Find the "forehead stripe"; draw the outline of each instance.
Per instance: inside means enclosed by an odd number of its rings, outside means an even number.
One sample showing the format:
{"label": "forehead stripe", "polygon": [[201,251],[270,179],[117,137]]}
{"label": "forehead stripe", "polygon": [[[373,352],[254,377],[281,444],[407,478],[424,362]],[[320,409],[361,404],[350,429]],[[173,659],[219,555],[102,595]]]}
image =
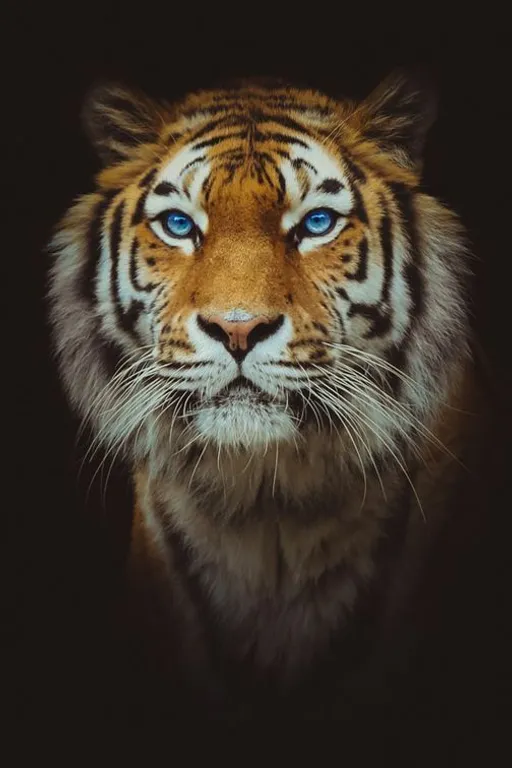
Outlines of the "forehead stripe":
{"label": "forehead stripe", "polygon": [[300,158],[295,158],[291,161],[293,167],[297,170],[303,167],[309,168],[314,174],[318,174],[317,169],[310,163],[304,159],[299,157]]}
{"label": "forehead stripe", "polygon": [[179,190],[170,182],[160,182],[157,186],[153,191],[154,194],[161,196],[167,196],[171,194],[179,194]]}
{"label": "forehead stripe", "polygon": [[317,186],[317,190],[326,193],[335,195],[339,193],[345,186],[338,180],[333,178],[326,178]]}
{"label": "forehead stripe", "polygon": [[158,171],[158,168],[153,168],[141,178],[138,184],[139,188],[143,189],[149,186],[155,177]]}
{"label": "forehead stripe", "polygon": [[220,136],[216,136],[199,142],[191,147],[192,151],[197,151],[197,150],[217,145],[224,141],[227,141],[233,139],[242,139],[246,137],[246,131],[240,131],[235,133],[225,134]]}
{"label": "forehead stripe", "polygon": [[287,134],[272,132],[262,132],[255,130],[252,135],[254,140],[263,142],[268,141],[274,141],[280,143],[296,145],[300,146],[306,149],[309,149],[309,145],[302,140],[294,136]]}

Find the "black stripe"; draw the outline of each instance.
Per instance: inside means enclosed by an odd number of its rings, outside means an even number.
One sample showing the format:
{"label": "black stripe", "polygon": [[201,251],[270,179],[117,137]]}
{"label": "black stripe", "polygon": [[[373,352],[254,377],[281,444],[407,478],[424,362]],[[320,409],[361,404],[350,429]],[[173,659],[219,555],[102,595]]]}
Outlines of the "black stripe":
{"label": "black stripe", "polygon": [[306,149],[310,149],[307,143],[300,139],[291,135],[287,134],[272,132],[262,132],[256,129],[253,133],[254,140],[259,142],[274,141],[281,143],[301,146]]}
{"label": "black stripe", "polygon": [[286,183],[283,175],[273,156],[265,152],[255,152],[254,159],[261,164],[261,172],[260,174],[256,168],[258,175],[258,179],[262,184],[261,173],[262,173],[266,178],[269,185],[274,189],[275,187],[274,183],[270,177],[269,177],[265,167],[265,163],[268,163],[273,169],[276,174],[278,183],[277,191],[278,195],[277,202],[282,203],[283,202],[286,190]]}
{"label": "black stripe", "polygon": [[191,352],[195,351],[194,350],[193,346],[187,342],[181,340],[167,339],[165,341],[165,346],[169,348],[174,348]]}
{"label": "black stripe", "polygon": [[391,320],[389,314],[384,310],[377,306],[360,303],[353,303],[350,307],[348,313],[349,317],[356,315],[361,316],[370,321],[371,326],[365,335],[366,339],[383,336],[391,329]]}
{"label": "black stripe", "polygon": [[409,242],[410,248],[410,261],[404,268],[403,274],[409,289],[409,293],[412,303],[410,332],[413,324],[423,312],[424,306],[424,294],[423,279],[421,270],[422,258],[416,223],[416,217],[414,208],[412,191],[402,184],[396,183],[389,185],[398,206],[402,227]]}
{"label": "black stripe", "polygon": [[[332,111],[327,107],[314,107],[277,94],[270,94],[264,98],[265,104],[270,112],[263,111],[256,106],[249,105],[248,110],[241,100],[252,101],[256,100],[261,101],[262,95],[243,92],[235,92],[221,96],[217,96],[212,99],[217,103],[186,111],[181,116],[188,118],[194,117],[200,114],[205,114],[213,116],[223,114],[223,118],[212,119],[208,130],[212,130],[218,124],[226,120],[247,119],[247,111],[251,120],[262,122],[274,122],[309,136],[315,135],[305,125],[286,114],[274,114],[272,110],[283,110],[283,112],[308,113],[319,114],[323,116],[327,115]],[[317,128],[316,133],[328,135],[326,131]],[[237,112],[237,115],[233,115],[233,111]]]}
{"label": "black stripe", "polygon": [[352,210],[350,214],[352,216],[356,216],[363,225],[368,225],[368,218],[367,213],[365,207],[363,203],[362,196],[359,189],[354,182],[352,185],[352,192],[354,200],[354,205]]}
{"label": "black stripe", "polygon": [[[405,266],[404,277],[407,283],[410,297],[412,305],[411,310],[411,318],[417,319],[422,313],[424,304],[423,297],[423,279],[419,269],[415,262],[411,262]],[[412,326],[412,322],[409,329],[410,332]]]}
{"label": "black stripe", "polygon": [[134,327],[137,320],[144,308],[143,303],[137,300],[132,301],[128,310],[126,312],[123,308],[120,296],[119,275],[119,270],[120,248],[122,236],[122,225],[125,206],[125,202],[121,201],[115,210],[110,229],[111,287],[111,296],[115,311],[117,321],[119,325],[124,331],[138,340],[134,332]]}
{"label": "black stripe", "polygon": [[137,252],[139,244],[136,238],[133,241],[130,251],[130,281],[137,290],[144,292],[148,292],[152,290],[157,286],[153,283],[147,283],[146,285],[142,285],[139,281],[137,270]]}
{"label": "black stripe", "polygon": [[167,196],[173,193],[179,194],[179,190],[172,183],[168,182],[160,182],[153,191],[154,194],[162,196]]}
{"label": "black stripe", "polygon": [[325,179],[317,186],[317,190],[325,193],[334,195],[339,193],[344,187],[342,183],[336,179],[332,178]]}
{"label": "black stripe", "polygon": [[274,183],[273,181],[270,177],[266,169],[265,164],[265,160],[261,159],[257,166],[261,169],[261,173],[268,186],[272,189],[274,189]]}
{"label": "black stripe", "polygon": [[181,368],[185,365],[185,369],[196,369],[205,367],[211,364],[210,363],[201,361],[188,363],[169,361],[161,364],[161,368],[164,369],[168,368],[171,369],[176,369]]}
{"label": "black stripe", "polygon": [[226,158],[236,161],[242,162],[246,159],[247,155],[241,149],[237,147],[238,148],[230,148],[222,151],[216,152],[215,157],[214,156],[215,161],[219,161],[222,159]]}
{"label": "black stripe", "polygon": [[139,188],[143,189],[149,186],[153,180],[157,173],[157,169],[153,167],[149,172],[145,174],[139,182],[138,185]]}
{"label": "black stripe", "polygon": [[350,299],[345,289],[341,286],[336,286],[335,288],[335,292],[342,298],[346,300],[350,301]]}
{"label": "black stripe", "polygon": [[[393,344],[387,352],[386,357],[390,364],[401,371],[405,371],[407,341],[406,341],[399,345]],[[399,397],[402,386],[402,380],[400,376],[392,371],[386,371],[385,378],[390,388],[393,395],[397,398]]]}
{"label": "black stripe", "polygon": [[276,166],[276,173],[278,180],[278,203],[281,204],[284,199],[286,191],[286,182],[283,174],[278,166]]}
{"label": "black stripe", "polygon": [[346,273],[345,277],[348,279],[355,280],[361,282],[367,278],[368,266],[368,242],[366,236],[363,236],[358,247],[358,265],[357,270],[354,274]]}
{"label": "black stripe", "polygon": [[383,214],[379,224],[379,234],[381,245],[383,264],[383,279],[380,302],[378,306],[361,303],[353,303],[348,311],[349,316],[359,315],[370,321],[371,326],[365,335],[367,339],[384,336],[391,329],[391,311],[389,305],[389,297],[393,271],[393,256],[392,225],[385,200],[381,196],[381,204],[383,208]]}
{"label": "black stripe", "polygon": [[140,301],[135,299],[131,301],[130,307],[122,316],[122,327],[124,331],[130,335],[137,341],[138,338],[135,332],[135,325],[144,310],[144,304]]}
{"label": "black stripe", "polygon": [[202,186],[202,192],[205,199],[205,203],[209,201],[213,186],[214,182],[214,176],[210,173],[204,180]]}
{"label": "black stripe", "polygon": [[[421,254],[415,222],[415,213],[413,203],[413,190],[400,183],[390,183],[389,187],[394,196],[399,212],[401,227],[409,242],[410,248],[409,256],[410,260],[403,268],[403,275],[407,285],[412,305],[409,315],[409,326],[405,337],[400,345],[393,344],[388,351],[386,356],[390,363],[402,371],[406,370],[407,349],[411,336],[411,332],[423,309],[423,279],[421,273]],[[399,399],[402,382],[399,376],[389,372],[386,377],[391,390],[395,397]]]}
{"label": "black stripe", "polygon": [[121,240],[121,228],[123,215],[125,207],[125,202],[121,201],[115,210],[111,224],[109,233],[110,267],[110,286],[111,298],[118,323],[122,326],[123,320],[123,312],[119,297],[118,274],[118,263],[120,255],[119,253]]}
{"label": "black stripe", "polygon": [[407,187],[405,184],[398,182],[389,182],[388,186],[398,206],[401,219],[405,227],[413,226],[415,217],[412,202],[412,194],[415,189]]}
{"label": "black stripe", "polygon": [[214,146],[226,141],[234,139],[243,139],[247,137],[247,131],[239,131],[237,132],[231,133],[213,137],[209,139],[206,139],[193,145],[191,148],[193,151],[201,149]]}
{"label": "black stripe", "polygon": [[274,156],[264,151],[256,151],[254,154],[255,157],[262,161],[264,161],[270,164],[277,169],[278,165]]}
{"label": "black stripe", "polygon": [[328,330],[325,325],[321,323],[316,321],[312,321],[312,326],[317,330],[318,330],[325,335],[329,334],[328,333]]}
{"label": "black stripe", "polygon": [[[192,143],[203,137],[203,136],[221,126],[225,125],[230,124],[228,121],[233,118],[224,117],[223,118],[211,120],[204,125],[198,130],[190,136],[187,143]],[[183,114],[187,117],[187,112]]]}
{"label": "black stripe", "polygon": [[385,201],[381,200],[383,206],[384,212],[379,225],[379,234],[381,245],[384,271],[381,298],[381,304],[388,304],[393,271],[393,254],[392,225]]}
{"label": "black stripe", "polygon": [[338,321],[340,330],[342,335],[342,340],[346,336],[346,332],[345,328],[344,319],[341,313],[336,305],[334,304],[331,309],[329,313],[333,314]]}
{"label": "black stripe", "polygon": [[[225,185],[231,183],[234,177],[236,170],[240,167],[240,163],[224,163],[220,168],[225,171],[227,175],[224,181]],[[261,176],[261,171],[260,174]]]}
{"label": "black stripe", "polygon": [[149,193],[149,189],[147,189],[143,192],[142,192],[137,202],[131,221],[131,226],[136,226],[142,222],[144,218],[144,212],[145,204],[147,197]]}
{"label": "black stripe", "polygon": [[96,299],[96,286],[97,270],[101,255],[104,218],[106,212],[111,202],[119,192],[121,190],[115,189],[106,193],[96,206],[94,211],[87,235],[87,260],[81,275],[79,286],[79,291],[81,296],[91,303],[95,303]]}
{"label": "black stripe", "polygon": [[317,170],[312,164],[305,160],[301,158],[295,158],[292,162],[292,166],[297,170],[304,166],[308,168],[313,172],[316,174],[318,174]]}
{"label": "black stripe", "polygon": [[301,179],[302,190],[300,198],[300,201],[303,202],[309,194],[311,187],[308,179]]}
{"label": "black stripe", "polygon": [[342,150],[342,159],[346,167],[350,177],[352,181],[356,181],[360,184],[366,183],[367,179],[366,175],[362,168],[355,163],[345,150]]}
{"label": "black stripe", "polygon": [[313,135],[307,127],[290,117],[285,115],[275,115],[261,112],[256,115],[259,122],[272,122],[303,134],[313,138]]}

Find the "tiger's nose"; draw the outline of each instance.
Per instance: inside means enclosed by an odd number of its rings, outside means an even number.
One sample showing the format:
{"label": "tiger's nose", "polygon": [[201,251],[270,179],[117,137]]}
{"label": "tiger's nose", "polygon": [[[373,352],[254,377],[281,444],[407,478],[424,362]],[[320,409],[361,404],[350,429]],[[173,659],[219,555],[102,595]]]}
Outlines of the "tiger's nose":
{"label": "tiger's nose", "polygon": [[284,319],[283,314],[272,319],[264,315],[254,316],[250,320],[238,321],[229,320],[218,313],[207,318],[198,315],[198,323],[201,329],[212,338],[222,342],[237,362],[241,362],[248,353],[254,348],[257,343],[271,337],[281,326]]}

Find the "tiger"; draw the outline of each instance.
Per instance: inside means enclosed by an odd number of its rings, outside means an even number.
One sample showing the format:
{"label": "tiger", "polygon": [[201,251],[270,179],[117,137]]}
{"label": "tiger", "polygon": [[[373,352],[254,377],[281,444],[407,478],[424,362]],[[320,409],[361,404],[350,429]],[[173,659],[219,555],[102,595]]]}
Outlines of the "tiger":
{"label": "tiger", "polygon": [[156,678],[220,707],[262,688],[286,694],[312,678],[338,653],[348,671],[358,668],[357,652],[343,646],[363,607],[372,604],[373,634],[385,645],[413,596],[430,550],[454,504],[478,395],[471,341],[470,254],[466,232],[457,215],[423,188],[423,159],[428,132],[436,116],[436,98],[431,87],[401,71],[392,73],[363,100],[334,97],[308,87],[244,80],[228,86],[195,91],[172,104],[117,83],[98,85],[86,97],[81,117],[102,164],[93,191],[75,200],[56,228],[51,244],[49,308],[55,355],[69,404],[91,431],[91,453],[100,450],[129,466],[135,497],[126,578],[131,631],[140,633]]}

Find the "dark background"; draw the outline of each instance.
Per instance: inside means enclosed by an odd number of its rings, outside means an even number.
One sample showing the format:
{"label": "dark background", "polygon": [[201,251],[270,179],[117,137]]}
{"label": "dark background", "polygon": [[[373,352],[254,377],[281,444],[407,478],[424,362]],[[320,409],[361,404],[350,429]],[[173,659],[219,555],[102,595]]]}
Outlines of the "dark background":
{"label": "dark background", "polygon": [[8,225],[16,248],[16,286],[23,285],[23,301],[13,295],[16,317],[11,327],[22,328],[22,356],[29,372],[15,379],[16,399],[23,419],[17,421],[15,439],[18,474],[14,505],[7,503],[16,533],[7,553],[15,591],[16,626],[22,628],[15,658],[17,718],[19,723],[67,718],[86,721],[91,729],[114,706],[109,684],[111,637],[107,620],[109,601],[117,585],[128,535],[130,490],[122,469],[114,466],[108,484],[97,459],[79,469],[85,452],[77,438],[78,426],[66,406],[50,350],[44,299],[49,258],[44,249],[54,225],[76,195],[89,191],[98,163],[82,132],[78,116],[85,92],[95,80],[113,78],[170,99],[227,77],[264,74],[288,77],[336,94],[362,97],[396,65],[427,67],[440,93],[439,116],[427,144],[425,186],[459,213],[469,232],[474,249],[474,323],[487,357],[500,424],[489,461],[496,475],[489,504],[465,523],[463,509],[449,532],[438,578],[425,592],[423,633],[417,660],[409,674],[408,714],[418,722],[478,719],[481,723],[505,716],[511,686],[508,666],[511,504],[505,469],[510,385],[509,245],[511,205],[509,43],[500,32],[506,21],[500,17],[469,19],[426,18],[426,6],[418,4],[414,19],[392,14],[377,20],[371,7],[331,9],[323,6],[281,11],[253,6],[231,13],[193,7],[111,6],[104,2],[101,10],[77,4],[66,18],[61,9],[8,11],[15,53],[4,79],[14,88],[4,117],[15,162],[14,206]]}

